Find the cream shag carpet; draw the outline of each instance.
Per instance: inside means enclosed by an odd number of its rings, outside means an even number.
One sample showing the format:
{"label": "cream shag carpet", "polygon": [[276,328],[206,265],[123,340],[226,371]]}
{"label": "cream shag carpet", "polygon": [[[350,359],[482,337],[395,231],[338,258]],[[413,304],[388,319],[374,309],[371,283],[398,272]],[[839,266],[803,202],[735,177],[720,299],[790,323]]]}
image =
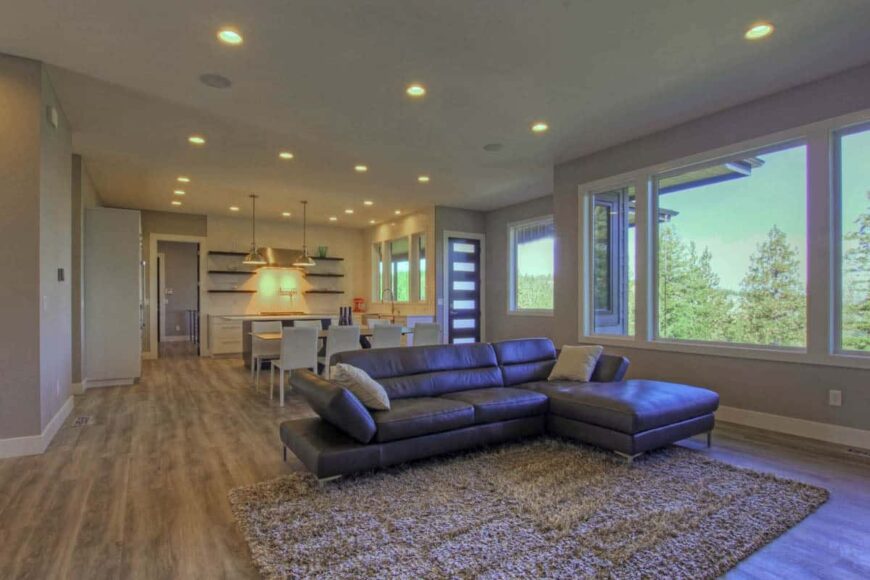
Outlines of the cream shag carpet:
{"label": "cream shag carpet", "polygon": [[260,571],[267,577],[421,578],[590,577],[645,578],[714,578],[804,519],[828,499],[827,490],[728,465],[677,446],[648,454],[629,467],[600,451],[567,442],[544,439],[439,459],[344,479],[321,485],[311,475],[297,474],[231,491],[230,502]]}

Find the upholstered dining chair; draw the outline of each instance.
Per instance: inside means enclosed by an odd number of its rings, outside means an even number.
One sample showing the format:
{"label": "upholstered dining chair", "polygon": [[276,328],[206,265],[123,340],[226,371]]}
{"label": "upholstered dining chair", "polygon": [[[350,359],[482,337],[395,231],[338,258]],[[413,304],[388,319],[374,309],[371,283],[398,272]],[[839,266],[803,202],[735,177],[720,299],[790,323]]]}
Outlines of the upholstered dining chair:
{"label": "upholstered dining chair", "polygon": [[279,396],[282,407],[284,403],[285,375],[297,369],[311,369],[316,372],[317,365],[318,329],[310,327],[284,327],[280,344],[280,355],[278,359],[271,361],[270,376],[270,399],[273,398],[274,388],[274,370],[279,370]]}
{"label": "upholstered dining chair", "polygon": [[441,343],[440,332],[440,325],[437,323],[421,323],[419,322],[414,325],[413,329],[412,342],[413,346],[418,346],[437,345]]}
{"label": "upholstered dining chair", "polygon": [[[275,359],[280,356],[280,345],[278,341],[268,341],[260,340],[252,336],[251,347],[251,377],[252,385],[255,389],[259,389],[260,379],[260,370],[263,362]],[[251,330],[253,334],[266,333],[282,333],[282,321],[254,321],[251,325]]]}
{"label": "upholstered dining chair", "polygon": [[382,324],[372,327],[372,337],[371,346],[373,349],[392,348],[402,346],[402,331],[403,329],[401,325]]}
{"label": "upholstered dining chair", "polygon": [[319,362],[324,365],[323,376],[328,379],[331,375],[331,359],[333,355],[342,352],[360,349],[360,326],[331,326],[327,329],[325,353],[325,356],[319,358]]}

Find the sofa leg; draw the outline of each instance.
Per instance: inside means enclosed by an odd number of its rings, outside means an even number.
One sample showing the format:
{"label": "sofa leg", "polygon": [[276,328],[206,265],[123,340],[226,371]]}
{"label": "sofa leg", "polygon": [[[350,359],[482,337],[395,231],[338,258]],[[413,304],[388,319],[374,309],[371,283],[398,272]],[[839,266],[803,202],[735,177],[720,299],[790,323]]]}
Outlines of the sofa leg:
{"label": "sofa leg", "polygon": [[706,433],[706,444],[707,448],[710,448],[712,444],[712,430]]}
{"label": "sofa leg", "polygon": [[283,450],[283,460],[286,464],[287,460],[287,448],[286,446],[282,446]]}
{"label": "sofa leg", "polygon": [[634,459],[642,455],[642,453],[632,454],[628,454],[617,451],[613,451],[617,456],[624,460],[627,465],[632,465]]}
{"label": "sofa leg", "polygon": [[318,478],[318,483],[322,486],[331,482],[336,481],[342,478],[344,476],[340,475],[335,475],[337,476],[333,476],[324,478]]}

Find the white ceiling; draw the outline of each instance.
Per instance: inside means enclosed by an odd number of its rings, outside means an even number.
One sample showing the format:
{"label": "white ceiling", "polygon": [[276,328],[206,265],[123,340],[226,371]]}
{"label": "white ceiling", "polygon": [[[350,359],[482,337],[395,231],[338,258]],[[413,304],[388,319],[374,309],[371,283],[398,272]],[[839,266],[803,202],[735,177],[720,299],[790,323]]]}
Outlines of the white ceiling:
{"label": "white ceiling", "polygon": [[[232,203],[247,208],[247,193],[260,193],[263,218],[289,209],[298,215],[298,200],[309,199],[314,222],[336,214],[343,225],[363,226],[370,220],[437,204],[485,210],[550,193],[553,164],[868,61],[870,53],[870,3],[866,0],[654,0],[261,0],[250,2],[223,0],[5,0],[0,27],[0,51],[45,61],[74,130],[74,149],[82,154],[104,200],[113,205],[169,211],[177,174],[193,178],[180,211],[226,215]],[[741,35],[750,22],[772,20],[778,31],[768,40],[749,44]],[[234,49],[215,41],[218,27],[233,24],[245,35],[245,44]],[[222,73],[235,83],[226,91],[206,87],[197,80],[202,73]],[[410,81],[423,81],[430,91],[423,101],[411,101],[402,89]],[[542,137],[530,134],[529,124],[546,118],[552,130]],[[187,145],[186,137],[196,131],[205,135],[209,143],[198,150]],[[277,152],[286,148],[296,153],[293,162],[279,161]],[[496,141],[505,147],[498,153],[483,152],[482,146]],[[433,176],[428,186],[415,182],[420,172]],[[352,171],[357,162],[371,167],[365,176]],[[363,198],[376,201],[371,209],[362,208]],[[349,206],[357,211],[351,218],[342,212]]]}

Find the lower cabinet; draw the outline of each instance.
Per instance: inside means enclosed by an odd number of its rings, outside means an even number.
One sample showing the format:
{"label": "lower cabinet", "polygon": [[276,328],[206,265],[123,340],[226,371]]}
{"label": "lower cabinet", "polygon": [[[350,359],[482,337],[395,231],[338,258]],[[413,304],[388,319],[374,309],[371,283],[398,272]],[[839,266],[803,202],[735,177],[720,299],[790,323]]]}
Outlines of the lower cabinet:
{"label": "lower cabinet", "polygon": [[209,350],[212,355],[235,354],[239,354],[243,352],[242,331],[242,320],[230,320],[220,316],[209,316]]}

